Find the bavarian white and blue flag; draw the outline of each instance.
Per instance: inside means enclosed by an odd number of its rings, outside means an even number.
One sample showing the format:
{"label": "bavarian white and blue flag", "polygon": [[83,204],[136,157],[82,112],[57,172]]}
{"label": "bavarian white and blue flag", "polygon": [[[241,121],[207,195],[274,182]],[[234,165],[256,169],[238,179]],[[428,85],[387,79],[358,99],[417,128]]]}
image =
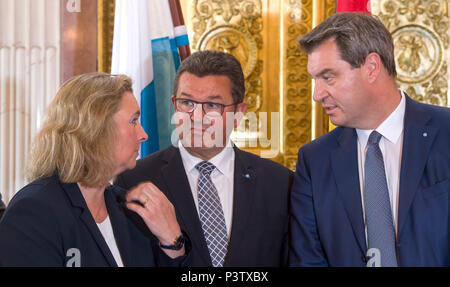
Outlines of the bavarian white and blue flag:
{"label": "bavarian white and blue flag", "polygon": [[171,133],[175,127],[171,123],[171,118],[174,112],[170,99],[173,91],[173,81],[180,62],[178,47],[189,44],[185,26],[174,27],[168,0],[116,0],[111,74],[127,74],[133,81],[133,90],[141,109],[141,124],[150,138],[142,144],[140,155],[142,157],[171,145]]}

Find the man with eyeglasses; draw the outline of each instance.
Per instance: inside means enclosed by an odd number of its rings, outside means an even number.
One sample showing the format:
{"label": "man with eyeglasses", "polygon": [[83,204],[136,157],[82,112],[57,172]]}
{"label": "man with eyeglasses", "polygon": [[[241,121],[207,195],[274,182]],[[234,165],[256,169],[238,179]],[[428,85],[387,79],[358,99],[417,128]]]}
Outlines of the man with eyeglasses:
{"label": "man with eyeglasses", "polygon": [[144,181],[151,181],[167,196],[174,206],[182,229],[186,232],[192,243],[191,261],[193,266],[287,266],[288,210],[289,190],[294,176],[290,170],[274,162],[241,150],[234,146],[230,138],[233,128],[237,127],[246,107],[244,100],[245,88],[244,77],[240,63],[233,55],[215,51],[201,51],[193,54],[181,63],[174,82],[174,93],[172,97],[179,140],[177,144],[139,160],[136,168],[118,176],[116,184],[128,189]]}

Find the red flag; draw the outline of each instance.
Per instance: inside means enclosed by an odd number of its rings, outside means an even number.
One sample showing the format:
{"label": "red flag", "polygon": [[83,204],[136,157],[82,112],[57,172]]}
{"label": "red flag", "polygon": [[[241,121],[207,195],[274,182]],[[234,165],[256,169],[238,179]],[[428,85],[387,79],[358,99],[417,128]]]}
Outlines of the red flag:
{"label": "red flag", "polygon": [[337,0],[337,12],[364,12],[370,14],[371,12],[370,0]]}

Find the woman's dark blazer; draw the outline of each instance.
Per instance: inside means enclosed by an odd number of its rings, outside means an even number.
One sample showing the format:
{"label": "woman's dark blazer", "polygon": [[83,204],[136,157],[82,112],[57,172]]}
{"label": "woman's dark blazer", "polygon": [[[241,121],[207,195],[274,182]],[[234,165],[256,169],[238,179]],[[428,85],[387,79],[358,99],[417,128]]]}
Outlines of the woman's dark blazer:
{"label": "woman's dark blazer", "polygon": [[[53,176],[36,180],[26,186],[16,194],[9,204],[0,223],[0,266],[117,266],[115,261],[103,237],[96,224],[76,183],[62,183],[57,177]],[[143,221],[138,215],[125,207],[124,202],[126,190],[115,186],[111,186],[105,190],[104,195],[113,231],[124,266],[178,266],[187,264],[189,255],[172,260],[162,252],[155,237],[150,233]]]}

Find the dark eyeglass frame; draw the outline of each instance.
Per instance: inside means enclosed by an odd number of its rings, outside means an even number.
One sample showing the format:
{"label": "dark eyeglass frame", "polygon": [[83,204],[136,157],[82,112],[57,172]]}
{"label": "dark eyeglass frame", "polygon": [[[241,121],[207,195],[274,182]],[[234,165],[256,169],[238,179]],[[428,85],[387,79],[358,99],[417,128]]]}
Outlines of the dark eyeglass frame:
{"label": "dark eyeglass frame", "polygon": [[[199,104],[201,104],[203,113],[205,114],[209,114],[205,111],[204,104],[211,104],[218,105],[221,109],[220,115],[223,115],[223,113],[225,109],[225,107],[231,106],[238,105],[238,103],[234,103],[227,105],[221,103],[209,102],[200,102],[185,98],[174,98],[175,106],[175,108],[178,112],[189,113],[189,114],[194,112]],[[187,112],[178,110],[178,107],[177,102],[182,100],[191,102],[194,104],[192,110]]]}

